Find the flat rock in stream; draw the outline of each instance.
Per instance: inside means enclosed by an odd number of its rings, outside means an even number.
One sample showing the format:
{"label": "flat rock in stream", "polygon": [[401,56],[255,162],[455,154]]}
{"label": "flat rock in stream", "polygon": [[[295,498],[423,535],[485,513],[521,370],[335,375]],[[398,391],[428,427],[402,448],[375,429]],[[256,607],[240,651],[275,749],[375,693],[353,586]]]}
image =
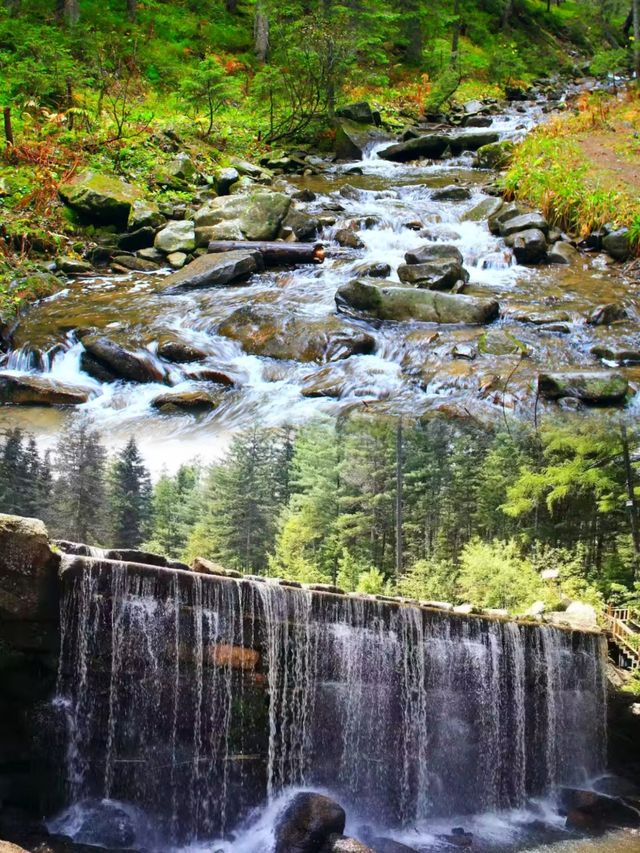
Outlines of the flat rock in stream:
{"label": "flat rock in stream", "polygon": [[340,318],[332,315],[324,318],[316,319],[293,315],[283,316],[272,307],[265,305],[245,305],[235,311],[219,325],[218,333],[239,342],[247,353],[276,359],[323,363],[346,358],[352,355],[369,354],[375,350],[375,340],[370,334],[355,326],[344,323]]}
{"label": "flat rock in stream", "polygon": [[83,387],[64,383],[47,376],[31,375],[19,375],[0,373],[0,404],[57,406],[62,405],[79,405],[87,402],[93,395],[91,391]]}
{"label": "flat rock in stream", "polygon": [[418,264],[404,264],[398,267],[397,273],[400,281],[421,288],[425,288],[433,290],[451,290],[459,282],[466,283],[469,279],[469,274],[455,258],[435,258],[427,262]]}
{"label": "flat rock in stream", "polygon": [[168,392],[153,399],[151,403],[152,407],[166,413],[179,412],[194,412],[209,411],[215,409],[219,404],[220,400],[220,396],[210,392],[205,389],[191,389],[187,390],[177,390]]}
{"label": "flat rock in stream", "polygon": [[378,152],[378,158],[395,162],[407,162],[423,158],[438,159],[442,156],[449,146],[449,138],[440,134],[434,134],[416,137],[410,140],[392,145],[382,151]]}
{"label": "flat rock in stream", "polygon": [[352,312],[380,320],[393,320],[398,321],[415,320],[434,323],[476,325],[489,323],[499,315],[499,303],[493,299],[444,293],[437,291],[403,287],[394,282],[373,283],[369,281],[353,280],[338,289],[336,296],[336,303],[340,311]]}
{"label": "flat rock in stream", "polygon": [[440,259],[453,260],[461,265],[463,262],[463,257],[461,252],[456,246],[448,244],[427,244],[408,251],[405,255],[405,261],[408,265],[429,263],[435,260]]}
{"label": "flat rock in stream", "polygon": [[595,405],[603,405],[618,404],[624,402],[629,389],[628,380],[621,374],[613,371],[595,370],[572,370],[552,373],[540,373],[538,377],[538,394],[545,399],[554,400],[559,400],[566,397],[577,399],[584,403]]}
{"label": "flat rock in stream", "polygon": [[246,279],[253,273],[261,269],[263,265],[260,252],[240,250],[235,251],[202,255],[186,266],[161,281],[159,285],[159,289],[166,292],[177,291],[185,289],[220,286],[236,283]]}
{"label": "flat rock in stream", "polygon": [[166,376],[163,370],[154,360],[150,353],[130,351],[108,338],[101,336],[84,336],[82,341],[85,351],[114,378],[141,383],[164,382]]}

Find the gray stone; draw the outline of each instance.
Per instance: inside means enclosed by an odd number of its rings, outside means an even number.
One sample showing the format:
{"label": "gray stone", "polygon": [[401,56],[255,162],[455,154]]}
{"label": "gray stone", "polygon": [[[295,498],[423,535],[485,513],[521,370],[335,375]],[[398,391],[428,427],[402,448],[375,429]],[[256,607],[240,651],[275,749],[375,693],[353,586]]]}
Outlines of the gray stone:
{"label": "gray stone", "polygon": [[60,186],[59,193],[63,201],[82,215],[98,223],[111,224],[122,227],[126,225],[134,202],[140,199],[142,194],[137,188],[115,177],[91,172],[87,172]]}
{"label": "gray stone", "polygon": [[496,215],[503,206],[504,202],[499,198],[488,197],[475,206],[462,216],[462,221],[480,221]]}
{"label": "gray stone", "polygon": [[390,139],[389,135],[376,128],[345,119],[337,119],[336,124],[336,132],[335,147],[337,159],[349,161],[356,160],[362,160],[366,151],[374,144]]}
{"label": "gray stone", "polygon": [[339,288],[336,294],[336,302],[339,310],[352,312],[380,320],[416,320],[427,322],[449,324],[483,324],[491,321],[498,316],[499,306],[496,300],[469,296],[448,294],[437,291],[402,287],[393,282],[376,283],[369,281],[353,280]]}
{"label": "gray stone", "polygon": [[47,530],[42,521],[36,519],[0,514],[0,612],[1,620],[36,620],[40,618],[58,618],[57,574],[60,558],[51,548]]}
{"label": "gray stone", "polygon": [[465,187],[456,185],[450,185],[437,190],[432,193],[432,199],[436,201],[450,201],[457,202],[467,200],[472,196],[470,190]]}
{"label": "gray stone", "polygon": [[594,326],[600,326],[609,325],[627,318],[627,312],[624,306],[619,303],[607,303],[598,306],[591,312],[587,318],[587,324]]}
{"label": "gray stone", "polygon": [[579,252],[570,243],[562,241],[557,241],[548,249],[547,256],[548,263],[557,264],[569,265],[579,259]]}
{"label": "gray stone", "polygon": [[505,242],[512,250],[517,263],[522,264],[538,264],[546,259],[547,247],[546,239],[544,233],[540,230],[536,228],[531,228],[526,230],[517,232],[512,234],[506,238]]}
{"label": "gray stone", "polygon": [[88,261],[68,256],[62,256],[55,259],[55,263],[58,270],[66,274],[85,274],[93,272],[93,266]]}
{"label": "gray stone", "polygon": [[243,250],[202,255],[177,272],[160,281],[159,289],[166,292],[184,289],[228,285],[247,279],[251,274],[262,268],[262,258],[259,252]]}
{"label": "gray stone", "polygon": [[337,802],[323,795],[310,792],[300,792],[293,797],[278,818],[275,830],[275,844],[274,853],[318,853],[331,836],[343,834],[346,821],[345,811]]}
{"label": "gray stone", "polygon": [[507,140],[490,143],[482,146],[478,149],[473,165],[477,168],[496,170],[503,169],[508,165],[515,147],[513,142]]}
{"label": "gray stone", "polygon": [[183,252],[173,252],[167,256],[166,260],[173,269],[178,270],[183,268],[187,260],[187,255]]}
{"label": "gray stone", "polygon": [[180,179],[189,182],[193,180],[196,174],[196,168],[191,159],[186,153],[181,152],[170,162],[167,169],[168,173],[171,177]]}
{"label": "gray stone", "polygon": [[500,224],[500,235],[505,238],[517,233],[533,229],[541,231],[545,235],[548,233],[549,225],[546,219],[538,213],[530,213],[513,217],[505,221]]}
{"label": "gray stone", "polygon": [[136,256],[128,255],[117,255],[112,258],[112,266],[116,267],[120,267],[128,270],[140,272],[153,272],[159,270],[159,265],[157,262],[144,259]]}
{"label": "gray stone", "polygon": [[470,275],[455,258],[435,258],[430,261],[419,264],[405,264],[400,266],[397,271],[400,281],[417,286],[419,288],[427,288],[433,290],[450,290],[460,281],[467,283]]}
{"label": "gray stone", "polygon": [[629,259],[631,255],[631,245],[628,228],[622,228],[611,232],[604,237],[602,242],[603,250],[616,260],[621,261],[625,261]]}
{"label": "gray stone", "polygon": [[[245,239],[250,241],[271,240],[276,238],[290,207],[291,199],[282,193],[259,190],[244,196],[230,196],[213,199],[195,214],[195,228],[220,225],[224,223],[241,235],[239,239]],[[227,237],[226,239],[238,239],[234,237]],[[225,239],[219,235],[216,239]]]}
{"label": "gray stone", "polygon": [[449,138],[440,134],[431,134],[422,136],[392,145],[379,152],[378,156],[383,159],[395,162],[407,162],[423,158],[439,159],[449,147]]}
{"label": "gray stone", "polygon": [[171,221],[155,236],[154,247],[168,255],[177,252],[189,252],[196,248],[194,222],[187,220],[180,221]]}
{"label": "gray stone", "polygon": [[448,244],[427,244],[405,253],[405,262],[408,264],[420,264],[432,262],[436,259],[441,259],[452,260],[460,264],[463,264],[463,257],[460,251],[456,246]]}
{"label": "gray stone", "polygon": [[358,102],[341,107],[336,110],[336,117],[346,119],[358,123],[368,125],[376,124],[374,113],[367,102]]}
{"label": "gray stone", "polygon": [[365,245],[356,232],[345,228],[337,230],[334,236],[335,241],[341,246],[354,249],[362,249]]}
{"label": "gray stone", "polygon": [[127,226],[129,231],[137,231],[142,228],[148,227],[155,228],[159,227],[165,220],[155,203],[140,199],[135,199],[130,207]]}
{"label": "gray stone", "polygon": [[232,167],[219,169],[215,174],[215,184],[218,195],[223,196],[228,194],[231,188],[240,178],[240,173],[236,168]]}

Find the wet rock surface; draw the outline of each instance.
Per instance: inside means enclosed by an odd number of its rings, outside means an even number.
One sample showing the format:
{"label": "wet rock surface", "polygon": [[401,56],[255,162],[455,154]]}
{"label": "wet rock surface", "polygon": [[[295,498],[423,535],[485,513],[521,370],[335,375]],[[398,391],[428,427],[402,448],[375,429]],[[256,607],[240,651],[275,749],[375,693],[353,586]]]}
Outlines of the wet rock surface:
{"label": "wet rock surface", "polygon": [[275,831],[275,853],[319,853],[332,835],[336,834],[341,835],[346,824],[346,813],[340,805],[328,797],[318,794],[302,792],[294,796],[278,820]]}

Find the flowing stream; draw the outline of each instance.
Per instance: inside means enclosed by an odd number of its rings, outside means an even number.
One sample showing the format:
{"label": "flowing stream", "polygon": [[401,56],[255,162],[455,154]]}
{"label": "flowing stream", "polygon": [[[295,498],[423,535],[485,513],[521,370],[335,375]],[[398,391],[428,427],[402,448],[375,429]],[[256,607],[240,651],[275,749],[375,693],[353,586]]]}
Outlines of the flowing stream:
{"label": "flowing stream", "polygon": [[[71,281],[66,289],[31,309],[19,328],[5,367],[18,372],[44,372],[60,380],[91,388],[97,395],[87,403],[68,411],[6,407],[0,411],[1,423],[21,424],[51,434],[64,419],[85,414],[116,438],[144,429],[149,442],[188,438],[195,451],[216,437],[255,422],[270,425],[303,421],[321,413],[333,414],[366,406],[384,412],[422,414],[434,409],[492,417],[508,411],[530,418],[541,403],[536,400],[535,383],[539,371],[557,368],[602,366],[590,350],[603,342],[613,350],[637,350],[639,320],[638,281],[626,280],[619,266],[600,254],[582,254],[572,266],[516,266],[502,239],[490,235],[485,221],[467,221],[464,216],[487,196],[483,189],[494,175],[472,168],[469,154],[427,165],[395,164],[380,159],[374,146],[363,163],[329,166],[322,174],[300,178],[278,178],[276,187],[313,190],[317,198],[305,206],[309,213],[331,213],[337,221],[321,233],[329,254],[324,264],[256,274],[245,284],[168,295],[157,288],[160,274],[115,275]],[[526,349],[526,356],[477,351],[483,328],[406,322],[375,325],[337,315],[334,294],[363,263],[389,263],[393,279],[406,251],[426,242],[414,231],[416,221],[432,232],[433,240],[458,246],[471,276],[466,292],[498,298],[502,317],[489,328],[509,331]],[[149,404],[167,385],[114,382],[100,384],[81,371],[77,330],[97,329],[126,345],[153,354],[162,335],[174,333],[211,353],[202,365],[224,371],[237,382],[214,411],[203,415],[159,414]],[[274,314],[274,331],[286,335],[289,321],[319,329],[326,323],[342,323],[368,331],[375,339],[375,353],[341,358],[339,351],[328,364],[265,357],[244,350],[239,342],[219,334],[220,324],[238,308],[248,304],[267,307]],[[538,104],[528,104],[494,117],[492,128],[503,138],[517,138],[544,118]],[[585,319],[597,305],[620,301],[627,307],[628,319],[613,326],[591,327]],[[355,222],[365,248],[358,250],[340,248],[334,241],[335,230]],[[433,189],[458,182],[472,190],[469,201],[434,201]],[[171,367],[168,380],[180,390],[195,387],[180,365]],[[621,365],[635,390],[640,379],[640,366]]]}
{"label": "flowing stream", "polygon": [[276,813],[293,787],[327,791],[346,808],[353,832],[366,823],[415,847],[460,821],[488,837],[516,840],[535,820],[559,824],[544,800],[559,784],[583,785],[603,771],[605,759],[605,699],[604,644],[600,636],[476,617],[467,617],[370,598],[316,593],[262,580],[230,580],[83,558],[65,558],[59,685],[55,704],[66,721],[66,772],[69,808],[51,827],[83,841],[103,843],[104,808],[119,810],[136,829],[126,846],[162,849],[178,845],[198,846],[217,836],[234,852],[268,850]]}

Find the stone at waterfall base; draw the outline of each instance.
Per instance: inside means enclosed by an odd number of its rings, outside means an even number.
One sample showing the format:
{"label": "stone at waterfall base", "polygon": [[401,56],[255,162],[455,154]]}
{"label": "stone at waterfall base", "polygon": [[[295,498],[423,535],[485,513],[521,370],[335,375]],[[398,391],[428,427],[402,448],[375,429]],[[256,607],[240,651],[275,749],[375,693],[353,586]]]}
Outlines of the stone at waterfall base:
{"label": "stone at waterfall base", "polygon": [[274,853],[319,853],[332,835],[342,835],[346,821],[345,811],[337,802],[326,796],[310,792],[301,792],[294,796],[279,817],[275,832],[275,844]]}
{"label": "stone at waterfall base", "polygon": [[340,311],[352,312],[379,320],[398,321],[415,320],[434,323],[449,324],[481,325],[493,321],[499,315],[499,305],[496,300],[472,296],[456,295],[430,290],[399,286],[392,281],[377,283],[360,280],[353,280],[338,289],[335,297],[337,306]]}

